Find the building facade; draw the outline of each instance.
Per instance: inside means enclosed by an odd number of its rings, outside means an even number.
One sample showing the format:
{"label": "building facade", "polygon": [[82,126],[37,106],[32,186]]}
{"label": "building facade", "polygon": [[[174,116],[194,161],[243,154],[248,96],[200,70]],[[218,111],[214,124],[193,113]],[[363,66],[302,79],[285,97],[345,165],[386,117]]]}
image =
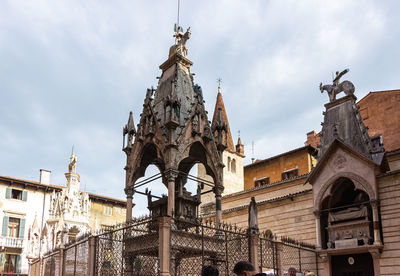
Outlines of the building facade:
{"label": "building facade", "polygon": [[[319,275],[341,275],[345,273],[360,273],[364,275],[397,275],[400,268],[399,262],[400,246],[399,236],[400,218],[400,205],[398,201],[400,194],[400,121],[397,110],[392,107],[400,105],[399,90],[372,92],[356,104],[356,97],[351,95],[332,101],[325,106],[323,129],[318,134],[314,131],[307,134],[306,146],[263,160],[259,160],[244,167],[244,184],[245,190],[227,195],[222,198],[223,220],[243,227],[248,225],[248,207],[251,197],[255,197],[258,208],[258,221],[260,230],[270,230],[278,236],[285,236],[316,245],[319,258]],[[317,155],[316,147],[320,148]]]}
{"label": "building facade", "polygon": [[2,221],[2,232],[0,238],[0,273],[17,273],[28,274],[29,259],[34,259],[53,249],[74,241],[82,235],[102,229],[106,229],[115,224],[124,222],[126,214],[126,201],[85,192],[80,190],[80,176],[76,171],[76,156],[72,155],[66,176],[66,186],[50,184],[51,171],[40,170],[40,181],[25,180],[7,176],[0,176],[0,221]]}

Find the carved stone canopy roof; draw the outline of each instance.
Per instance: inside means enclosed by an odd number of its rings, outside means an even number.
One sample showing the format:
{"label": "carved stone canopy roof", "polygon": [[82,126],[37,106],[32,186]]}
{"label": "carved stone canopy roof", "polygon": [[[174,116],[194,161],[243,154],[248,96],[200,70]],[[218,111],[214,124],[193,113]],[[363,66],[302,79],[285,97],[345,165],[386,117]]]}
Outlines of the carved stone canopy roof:
{"label": "carved stone canopy roof", "polygon": [[164,172],[176,170],[182,172],[188,173],[193,165],[200,162],[205,166],[207,172],[214,180],[222,185],[222,170],[223,166],[211,128],[205,108],[201,87],[194,84],[193,75],[190,70],[192,62],[178,51],[170,51],[169,57],[160,67],[162,72],[156,89],[148,89],[146,95],[135,138],[132,148],[126,151],[128,156],[126,169],[127,173],[127,188],[133,185],[137,179],[143,176],[148,165],[155,164],[163,174],[163,183],[167,183],[167,177]]}
{"label": "carved stone canopy roof", "polygon": [[372,144],[366,127],[363,122],[357,106],[355,102],[357,98],[353,95],[349,95],[329,103],[325,105],[326,109],[321,133],[320,148],[318,156],[320,160],[335,139],[339,139],[345,144],[366,157],[372,160]]}

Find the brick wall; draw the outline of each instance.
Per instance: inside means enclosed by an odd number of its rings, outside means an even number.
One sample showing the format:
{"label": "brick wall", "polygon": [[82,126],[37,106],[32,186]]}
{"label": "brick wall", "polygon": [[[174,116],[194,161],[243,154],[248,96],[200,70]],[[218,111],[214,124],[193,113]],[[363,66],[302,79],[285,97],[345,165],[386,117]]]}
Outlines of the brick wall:
{"label": "brick wall", "polygon": [[392,91],[372,92],[359,101],[360,112],[365,124],[369,129],[368,133],[370,137],[380,134],[383,136],[383,143],[386,151],[391,151],[400,148],[400,107],[400,90],[390,90]]}

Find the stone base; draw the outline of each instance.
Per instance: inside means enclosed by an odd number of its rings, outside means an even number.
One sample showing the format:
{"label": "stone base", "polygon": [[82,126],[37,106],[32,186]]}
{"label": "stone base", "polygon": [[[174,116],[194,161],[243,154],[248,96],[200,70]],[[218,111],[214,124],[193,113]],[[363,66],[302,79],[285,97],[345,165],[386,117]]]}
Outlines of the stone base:
{"label": "stone base", "polygon": [[342,248],[357,247],[358,245],[358,240],[357,238],[353,238],[353,239],[340,240],[336,240],[335,243],[335,248],[338,249]]}

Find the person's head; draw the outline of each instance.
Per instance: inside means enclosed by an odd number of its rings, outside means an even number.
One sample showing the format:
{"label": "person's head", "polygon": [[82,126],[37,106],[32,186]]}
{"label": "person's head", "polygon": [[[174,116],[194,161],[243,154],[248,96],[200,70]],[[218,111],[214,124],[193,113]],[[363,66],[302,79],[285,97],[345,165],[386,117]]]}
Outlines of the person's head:
{"label": "person's head", "polygon": [[291,276],[296,276],[296,272],[297,272],[295,268],[294,267],[290,267],[288,270],[288,275]]}
{"label": "person's head", "polygon": [[309,276],[315,276],[315,273],[313,272],[308,272],[304,275]]}
{"label": "person's head", "polygon": [[238,276],[251,276],[256,274],[257,273],[254,267],[250,262],[245,261],[241,261],[235,264],[233,272]]}
{"label": "person's head", "polygon": [[200,275],[205,276],[219,276],[219,272],[218,269],[212,266],[204,266],[202,270],[202,274]]}

